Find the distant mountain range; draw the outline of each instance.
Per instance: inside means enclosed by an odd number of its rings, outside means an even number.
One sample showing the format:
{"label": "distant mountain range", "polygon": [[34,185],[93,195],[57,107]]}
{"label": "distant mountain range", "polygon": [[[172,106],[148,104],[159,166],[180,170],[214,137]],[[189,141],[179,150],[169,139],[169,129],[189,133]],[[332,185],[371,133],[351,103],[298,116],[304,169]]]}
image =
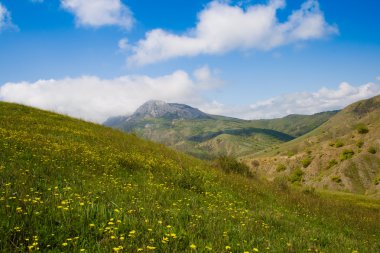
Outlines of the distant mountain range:
{"label": "distant mountain range", "polygon": [[152,100],[145,103],[137,109],[135,113],[129,116],[114,117],[107,120],[104,124],[128,132],[132,132],[141,137],[158,142],[162,143],[180,151],[202,158],[210,159],[220,155],[227,155],[240,156],[255,153],[272,146],[280,144],[294,139],[314,129],[324,123],[331,117],[337,113],[337,111],[325,112],[312,115],[290,115],[284,118],[267,120],[245,120],[221,116],[207,114],[197,109],[184,104],[170,103],[166,103],[162,101]]}

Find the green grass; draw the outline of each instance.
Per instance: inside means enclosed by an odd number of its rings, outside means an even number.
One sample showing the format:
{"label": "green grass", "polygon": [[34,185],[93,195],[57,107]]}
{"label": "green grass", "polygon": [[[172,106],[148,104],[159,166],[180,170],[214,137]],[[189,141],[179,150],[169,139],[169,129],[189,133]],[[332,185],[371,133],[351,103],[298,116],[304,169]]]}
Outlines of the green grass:
{"label": "green grass", "polygon": [[254,247],[261,252],[304,252],[308,251],[339,252],[379,252],[380,248],[380,201],[361,197],[332,196],[328,193],[308,193],[285,187],[284,182],[282,188],[254,178],[247,178],[234,173],[226,173],[206,163],[171,150],[159,145],[107,128],[51,113],[13,104],[0,103],[0,252],[144,252],[253,252]]}

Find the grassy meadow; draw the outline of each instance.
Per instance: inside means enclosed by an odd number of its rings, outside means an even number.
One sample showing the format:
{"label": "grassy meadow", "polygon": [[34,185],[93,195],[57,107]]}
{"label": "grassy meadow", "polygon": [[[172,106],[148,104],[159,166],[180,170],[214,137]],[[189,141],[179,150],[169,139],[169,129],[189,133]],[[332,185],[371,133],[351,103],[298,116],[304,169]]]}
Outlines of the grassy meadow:
{"label": "grassy meadow", "polygon": [[14,104],[0,103],[0,252],[7,252],[319,252],[380,252],[380,201],[362,196],[317,192],[311,188],[293,188],[285,181],[278,180],[272,184],[254,177],[246,177],[232,172],[226,173],[207,163],[174,151],[165,147],[119,131],[52,113]]}

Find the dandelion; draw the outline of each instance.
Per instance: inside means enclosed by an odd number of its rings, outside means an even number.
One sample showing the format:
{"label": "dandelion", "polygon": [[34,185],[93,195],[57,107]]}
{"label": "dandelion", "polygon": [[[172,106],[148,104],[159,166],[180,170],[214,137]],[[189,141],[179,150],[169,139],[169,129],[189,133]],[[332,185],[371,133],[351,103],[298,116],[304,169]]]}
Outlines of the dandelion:
{"label": "dandelion", "polygon": [[62,247],[63,245],[64,247],[68,245],[68,244],[69,243],[66,242],[62,243]]}
{"label": "dandelion", "polygon": [[113,250],[114,252],[118,252],[122,250],[123,248],[123,246],[117,246],[119,247],[114,247]]}
{"label": "dandelion", "polygon": [[225,246],[226,251],[227,250],[231,250],[231,247],[229,246]]}
{"label": "dandelion", "polygon": [[149,250],[153,250],[157,248],[153,246],[152,246],[147,246],[148,251]]}
{"label": "dandelion", "polygon": [[190,248],[194,250],[198,247],[194,244],[191,244],[190,247]]}
{"label": "dandelion", "polygon": [[167,237],[163,237],[162,242],[163,243],[165,244],[169,242],[169,238]]}
{"label": "dandelion", "polygon": [[91,223],[90,225],[89,223],[89,227],[95,227],[95,224]]}
{"label": "dandelion", "polygon": [[257,248],[253,248],[254,253],[255,252],[259,252],[259,249]]}

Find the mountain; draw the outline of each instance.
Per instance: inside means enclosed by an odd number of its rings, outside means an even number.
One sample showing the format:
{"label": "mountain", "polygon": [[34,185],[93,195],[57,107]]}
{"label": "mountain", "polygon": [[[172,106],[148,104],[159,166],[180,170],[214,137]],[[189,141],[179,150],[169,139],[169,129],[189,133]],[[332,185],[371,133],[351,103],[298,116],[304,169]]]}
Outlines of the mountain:
{"label": "mountain", "polygon": [[[225,158],[217,167],[146,140],[105,127],[64,116],[19,105],[0,102],[0,252],[210,252],[264,252],[268,251],[277,252],[380,252],[380,201],[362,196],[291,189],[285,184],[272,184],[254,177],[248,178],[237,173],[246,167]],[[374,129],[371,125],[368,134]]]}
{"label": "mountain", "polygon": [[380,195],[380,95],[350,105],[316,129],[301,137],[289,142],[243,158],[246,163],[251,165],[254,170],[266,177],[271,179],[287,177],[295,183],[319,188],[344,191],[372,195]]}
{"label": "mountain", "polygon": [[220,116],[206,114],[197,109],[181,104],[170,104],[160,101],[148,101],[139,108],[130,116],[125,116],[110,118],[103,124],[128,132],[132,132],[143,138],[162,143],[175,149],[202,158],[214,158],[220,155],[227,155],[240,156],[249,154],[260,151],[274,145],[289,141],[308,132],[322,124],[333,115],[337,114],[337,111],[319,113],[314,115],[290,115],[281,119],[265,120],[254,120],[250,121]]}
{"label": "mountain", "polygon": [[113,117],[108,119],[104,124],[109,126],[121,124],[128,121],[128,124],[132,125],[138,121],[149,118],[161,118],[169,120],[182,119],[207,119],[211,117],[206,114],[195,108],[191,107],[187,105],[174,103],[167,103],[163,101],[157,100],[150,100],[145,103],[138,108],[135,113],[130,116]]}

